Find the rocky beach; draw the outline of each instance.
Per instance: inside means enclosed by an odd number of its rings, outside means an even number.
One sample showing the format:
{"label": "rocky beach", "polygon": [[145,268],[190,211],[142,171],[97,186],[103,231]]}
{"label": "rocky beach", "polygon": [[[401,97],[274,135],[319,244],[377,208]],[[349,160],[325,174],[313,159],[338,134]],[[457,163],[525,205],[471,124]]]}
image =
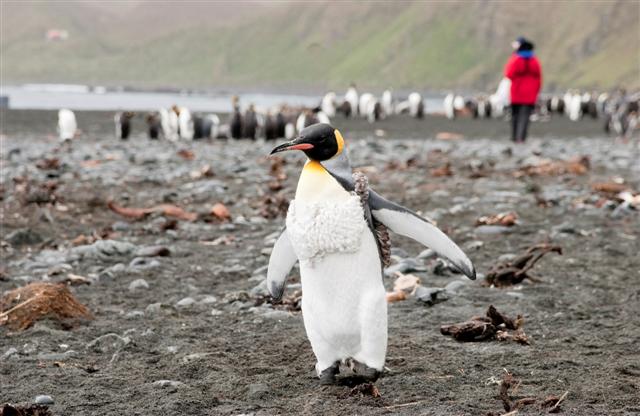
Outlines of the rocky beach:
{"label": "rocky beach", "polygon": [[[516,410],[520,416],[551,411],[567,415],[628,415],[640,413],[640,308],[640,153],[637,140],[625,144],[603,134],[600,121],[571,122],[563,117],[533,124],[530,139],[520,146],[507,141],[508,123],[496,120],[393,117],[375,124],[338,117],[332,122],[344,135],[353,167],[367,175],[372,189],[434,220],[472,259],[480,277],[471,282],[418,243],[392,234],[392,264],[385,270],[385,286],[390,293],[402,293],[389,304],[389,343],[385,374],[371,388],[320,386],[313,370],[315,362],[298,307],[301,295],[297,268],[292,271],[282,304],[271,303],[265,283],[269,253],[280,231],[304,161],[303,154],[267,157],[275,142],[212,140],[174,143],[147,139],[141,119],[134,121],[134,133],[128,141],[115,139],[111,112],[78,112],[81,137],[63,145],[55,136],[55,111],[2,110],[0,197],[2,201],[0,293],[0,403],[48,405],[52,415],[241,415],[310,414],[497,415]],[[83,314],[28,316],[24,297],[10,297],[13,290],[43,283],[62,289],[41,302],[44,308],[65,294],[86,308]],[[497,324],[490,336],[474,337],[468,342],[441,334],[441,328],[485,313],[490,305],[511,318],[521,315],[515,328],[526,338],[516,338],[505,323]],[[516,261],[535,247],[559,247],[534,259],[535,250],[522,262]],[[507,375],[518,381],[508,392]]]}

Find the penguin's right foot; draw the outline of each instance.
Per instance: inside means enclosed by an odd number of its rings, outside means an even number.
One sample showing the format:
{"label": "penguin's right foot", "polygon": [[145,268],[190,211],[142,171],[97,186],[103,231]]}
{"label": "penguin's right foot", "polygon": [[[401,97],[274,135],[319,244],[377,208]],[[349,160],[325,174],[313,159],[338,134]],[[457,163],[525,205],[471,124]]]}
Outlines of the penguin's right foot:
{"label": "penguin's right foot", "polygon": [[319,376],[321,386],[322,385],[331,385],[336,383],[336,375],[338,375],[340,362],[338,361],[331,366],[322,371]]}

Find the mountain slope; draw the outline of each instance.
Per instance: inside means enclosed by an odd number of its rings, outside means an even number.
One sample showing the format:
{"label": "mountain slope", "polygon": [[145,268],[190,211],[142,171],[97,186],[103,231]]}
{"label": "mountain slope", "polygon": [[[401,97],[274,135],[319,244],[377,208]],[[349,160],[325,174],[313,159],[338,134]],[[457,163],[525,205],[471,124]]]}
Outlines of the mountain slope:
{"label": "mountain slope", "polygon": [[[640,2],[619,0],[610,2],[545,2],[349,3],[178,3],[152,3],[137,1],[126,3],[1,3],[0,47],[2,83],[37,82],[67,82],[145,86],[320,88],[342,88],[352,81],[369,88],[463,88],[492,89],[500,78],[502,67],[509,53],[511,40],[522,33],[536,41],[548,89],[575,87],[609,88],[619,84],[640,88]],[[65,42],[46,42],[43,34],[50,28],[67,29],[71,37]]]}

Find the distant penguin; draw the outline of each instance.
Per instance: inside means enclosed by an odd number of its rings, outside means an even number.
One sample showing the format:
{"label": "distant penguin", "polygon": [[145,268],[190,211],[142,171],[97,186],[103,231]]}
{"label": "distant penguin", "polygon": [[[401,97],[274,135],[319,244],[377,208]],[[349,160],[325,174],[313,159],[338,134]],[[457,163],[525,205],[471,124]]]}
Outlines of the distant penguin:
{"label": "distant penguin", "polygon": [[209,114],[204,118],[210,122],[210,128],[209,133],[207,137],[212,138],[214,139],[219,137],[220,131],[221,121],[218,115],[216,114]]}
{"label": "distant penguin", "polygon": [[477,113],[479,118],[490,118],[491,116],[491,105],[489,100],[487,96],[482,96],[478,99],[477,104]]}
{"label": "distant penguin", "polygon": [[336,96],[335,92],[328,92],[323,98],[321,104],[321,110],[330,117],[335,117],[336,113]]}
{"label": "distant penguin", "polygon": [[217,138],[218,132],[219,122],[219,118],[214,114],[210,115],[202,116],[198,115],[193,117],[194,134],[193,137],[195,139],[202,139]]}
{"label": "distant penguin", "polygon": [[317,123],[317,120],[311,111],[306,109],[300,113],[296,119],[295,127],[297,132],[300,132],[306,127]]}
{"label": "distant penguin", "polygon": [[282,108],[276,113],[275,117],[276,135],[277,138],[282,138],[286,137],[286,126],[287,122],[285,117],[283,113],[283,109]]}
{"label": "distant penguin", "polygon": [[409,111],[411,116],[415,118],[423,118],[424,114],[424,103],[421,93],[414,92],[409,95],[408,99],[409,103]]}
{"label": "distant penguin", "polygon": [[319,111],[315,113],[315,117],[317,121],[317,123],[321,123],[330,124],[330,118],[327,114],[322,111]]}
{"label": "distant penguin", "polygon": [[244,115],[243,122],[243,132],[242,137],[251,139],[255,140],[257,136],[258,125],[258,121],[254,106],[253,104],[250,104]]}
{"label": "distant penguin", "polygon": [[379,102],[377,98],[373,97],[368,103],[365,112],[366,118],[369,123],[373,123],[380,120],[384,117],[383,113],[384,114],[381,103]]}
{"label": "distant penguin", "polygon": [[270,154],[293,150],[302,150],[308,159],[300,175],[294,200],[290,202],[285,229],[277,240],[271,252],[267,274],[267,288],[275,300],[280,299],[285,289],[287,276],[295,263],[299,261],[302,290],[302,312],[305,329],[317,362],[315,368],[321,384],[334,384],[342,362],[349,362],[359,379],[373,383],[384,369],[387,344],[387,305],[383,276],[383,263],[382,246],[388,244],[380,238],[377,230],[383,227],[428,246],[471,279],[476,277],[474,266],[462,250],[432,223],[406,208],[384,198],[370,188],[364,175],[354,175],[347,156],[346,143],[339,131],[327,124],[316,124],[303,130],[298,137],[274,148]]}
{"label": "distant penguin", "polygon": [[555,95],[550,98],[549,105],[549,112],[553,113],[564,114],[564,109],[565,105],[564,100],[563,98],[556,95]]}
{"label": "distant penguin", "polygon": [[352,108],[350,103],[345,100],[344,100],[337,106],[336,111],[337,113],[341,113],[343,114],[345,118],[350,118],[352,115]]}
{"label": "distant penguin", "polygon": [[207,137],[205,132],[207,129],[207,124],[208,124],[202,116],[198,115],[192,115],[193,125],[193,140],[201,139]]}
{"label": "distant penguin", "polygon": [[609,99],[609,94],[607,93],[602,93],[598,95],[598,96],[596,103],[598,115],[603,118],[606,114],[606,111],[607,103]]}
{"label": "distant penguin", "polygon": [[60,140],[63,141],[70,140],[76,137],[78,130],[76,118],[74,112],[68,109],[60,109],[58,113],[58,123],[57,128]]}
{"label": "distant penguin", "polygon": [[596,101],[594,97],[591,93],[584,93],[582,96],[581,113],[595,119],[598,117],[597,105]]}
{"label": "distant penguin", "polygon": [[394,108],[393,95],[391,90],[387,88],[383,93],[381,97],[381,101],[382,111],[383,111],[385,116],[390,116],[394,114],[395,112]]}
{"label": "distant penguin", "polygon": [[568,114],[571,121],[577,121],[581,119],[582,113],[582,97],[579,93],[575,93],[571,95],[568,108]]}
{"label": "distant penguin", "polygon": [[295,124],[291,122],[287,122],[285,126],[285,131],[284,138],[288,140],[289,140],[293,139],[296,135],[296,129]]}
{"label": "distant penguin", "polygon": [[445,96],[443,103],[444,110],[445,116],[449,119],[454,119],[456,115],[454,107],[454,101],[455,95],[452,93],[450,93]]}
{"label": "distant penguin", "polygon": [[567,91],[564,95],[563,97],[564,107],[564,114],[567,116],[571,115],[570,114],[570,109],[573,95],[571,91]]}
{"label": "distant penguin", "polygon": [[277,124],[276,117],[270,112],[266,115],[264,130],[264,135],[266,140],[274,140],[278,138],[277,131]]}
{"label": "distant penguin", "polygon": [[239,107],[234,107],[229,124],[231,138],[238,139],[242,138],[243,130],[243,118],[241,113]]}
{"label": "distant penguin", "polygon": [[496,90],[494,94],[490,95],[489,100],[491,104],[492,112],[492,117],[497,118],[504,116],[506,110],[510,105],[510,96],[511,80],[505,77],[501,79]]}
{"label": "distant penguin", "polygon": [[185,107],[180,107],[178,115],[179,133],[179,138],[186,140],[193,140],[194,136],[194,121],[192,116],[190,110]]}
{"label": "distant penguin", "polygon": [[174,105],[169,110],[165,109],[160,109],[159,111],[161,119],[161,123],[164,136],[166,140],[173,141],[177,141],[179,138],[179,129],[178,116],[179,108]]}
{"label": "distant penguin", "polygon": [[146,115],[145,120],[147,124],[148,132],[148,136],[150,139],[157,140],[159,137],[162,127],[159,113],[151,112]]}
{"label": "distant penguin", "polygon": [[370,93],[364,93],[359,96],[358,113],[359,115],[365,118],[367,118],[367,111],[371,102],[375,100],[375,97]]}
{"label": "distant penguin", "polygon": [[131,120],[134,116],[133,112],[124,111],[126,112],[118,112],[114,115],[114,119],[115,127],[116,137],[124,140],[128,139],[131,131]]}
{"label": "distant penguin", "polygon": [[354,117],[358,115],[359,95],[357,90],[355,84],[352,83],[348,89],[345,95],[344,100],[348,104],[350,108],[348,112],[350,116]]}
{"label": "distant penguin", "polygon": [[472,115],[473,118],[476,119],[479,117],[478,107],[478,103],[476,99],[474,98],[468,98],[465,102],[465,107],[464,107],[466,111],[467,112]]}

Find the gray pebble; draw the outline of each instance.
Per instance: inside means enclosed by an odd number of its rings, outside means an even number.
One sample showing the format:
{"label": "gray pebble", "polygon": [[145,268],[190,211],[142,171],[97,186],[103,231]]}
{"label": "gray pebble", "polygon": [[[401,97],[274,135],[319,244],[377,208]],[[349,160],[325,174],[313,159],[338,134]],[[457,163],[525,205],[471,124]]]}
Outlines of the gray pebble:
{"label": "gray pebble", "polygon": [[245,267],[241,265],[235,265],[227,267],[226,267],[221,270],[225,273],[243,273],[247,271],[246,267]]}
{"label": "gray pebble", "polygon": [[463,281],[457,280],[459,281],[453,281],[447,284],[444,289],[448,294],[457,294],[457,293],[461,288],[465,287],[467,283]]}
{"label": "gray pebble", "polygon": [[465,244],[465,248],[468,250],[477,250],[483,247],[484,243],[482,241],[476,240],[475,241],[471,241]]}
{"label": "gray pebble", "polygon": [[41,405],[53,405],[54,401],[52,397],[48,395],[37,395],[35,399],[35,403]]}
{"label": "gray pebble", "polygon": [[93,340],[86,344],[86,348],[94,351],[99,353],[103,353],[109,351],[118,351],[125,346],[131,341],[129,337],[122,337],[114,333],[108,333],[97,338]]}
{"label": "gray pebble", "polygon": [[509,292],[505,292],[507,295],[512,297],[516,299],[522,299],[524,298],[524,294],[520,292],[515,292],[511,291]]}
{"label": "gray pebble", "polygon": [[385,276],[390,277],[394,276],[396,272],[405,273],[416,272],[420,272],[427,271],[426,267],[414,259],[412,258],[406,258],[399,262],[386,268],[384,271]]}
{"label": "gray pebble", "polygon": [[149,285],[146,280],[142,279],[136,279],[129,284],[129,290],[132,291],[139,289],[148,289]]}
{"label": "gray pebble", "polygon": [[478,234],[488,235],[503,234],[512,232],[512,228],[503,226],[493,225],[482,225],[475,228],[475,233]]}
{"label": "gray pebble", "polygon": [[11,347],[2,355],[3,359],[9,358],[11,356],[18,353],[18,351],[16,348],[12,347]]}
{"label": "gray pebble", "polygon": [[179,381],[169,380],[159,380],[154,382],[153,381],[153,385],[157,387],[164,388],[169,388],[167,387],[176,388],[181,386],[185,384]]}
{"label": "gray pebble", "polygon": [[168,247],[162,246],[148,246],[142,247],[137,249],[135,253],[136,257],[145,257],[166,256],[170,256],[171,252]]}
{"label": "gray pebble", "polygon": [[266,280],[266,275],[262,274],[256,274],[258,275],[254,275],[249,278],[248,281],[253,282],[261,282],[265,280]]}
{"label": "gray pebble", "polygon": [[160,312],[162,307],[162,304],[160,303],[151,303],[153,304],[149,304],[145,309],[145,312],[149,314],[156,314]]}
{"label": "gray pebble", "polygon": [[208,353],[193,353],[183,357],[182,360],[185,363],[189,363],[195,361],[201,360],[205,358],[209,355],[211,355]]}
{"label": "gray pebble", "polygon": [[261,314],[264,318],[276,320],[281,321],[279,320],[284,320],[292,318],[294,315],[286,311],[280,310],[270,310],[266,312]]}
{"label": "gray pebble", "polygon": [[507,262],[513,260],[516,256],[516,254],[510,253],[506,253],[498,257],[498,261],[501,262]]}
{"label": "gray pebble", "polygon": [[144,312],[142,311],[136,310],[128,312],[125,316],[125,318],[130,319],[138,319],[144,316]]}
{"label": "gray pebble", "polygon": [[186,308],[191,306],[196,303],[195,299],[194,299],[190,297],[185,297],[176,303],[175,306],[179,308]]}
{"label": "gray pebble", "polygon": [[266,279],[262,281],[258,284],[258,285],[252,288],[249,292],[249,293],[252,297],[261,296],[265,296],[269,294],[267,283]]}
{"label": "gray pebble", "polygon": [[73,350],[69,350],[62,353],[44,353],[38,354],[36,358],[39,360],[45,361],[49,360],[54,361],[61,361],[79,356],[77,352]]}
{"label": "gray pebble", "polygon": [[155,268],[161,265],[159,261],[154,259],[151,259],[147,257],[136,257],[129,263],[129,268],[134,269],[138,269],[143,270]]}
{"label": "gray pebble", "polygon": [[428,306],[432,306],[438,303],[448,300],[448,297],[444,293],[444,289],[438,288],[418,286],[416,289],[415,294],[416,299],[422,302]]}
{"label": "gray pebble", "polygon": [[211,295],[205,295],[205,296],[201,298],[198,302],[200,304],[207,305],[212,304],[217,302],[217,298],[215,296]]}
{"label": "gray pebble", "polygon": [[266,398],[270,394],[271,390],[267,385],[259,383],[249,385],[247,397],[252,400],[258,400]]}
{"label": "gray pebble", "polygon": [[114,231],[120,231],[118,232],[126,231],[130,229],[130,224],[122,221],[118,221],[114,223],[113,223],[111,227]]}
{"label": "gray pebble", "polygon": [[267,272],[268,268],[268,265],[264,265],[256,269],[252,272],[252,275],[261,275]]}

